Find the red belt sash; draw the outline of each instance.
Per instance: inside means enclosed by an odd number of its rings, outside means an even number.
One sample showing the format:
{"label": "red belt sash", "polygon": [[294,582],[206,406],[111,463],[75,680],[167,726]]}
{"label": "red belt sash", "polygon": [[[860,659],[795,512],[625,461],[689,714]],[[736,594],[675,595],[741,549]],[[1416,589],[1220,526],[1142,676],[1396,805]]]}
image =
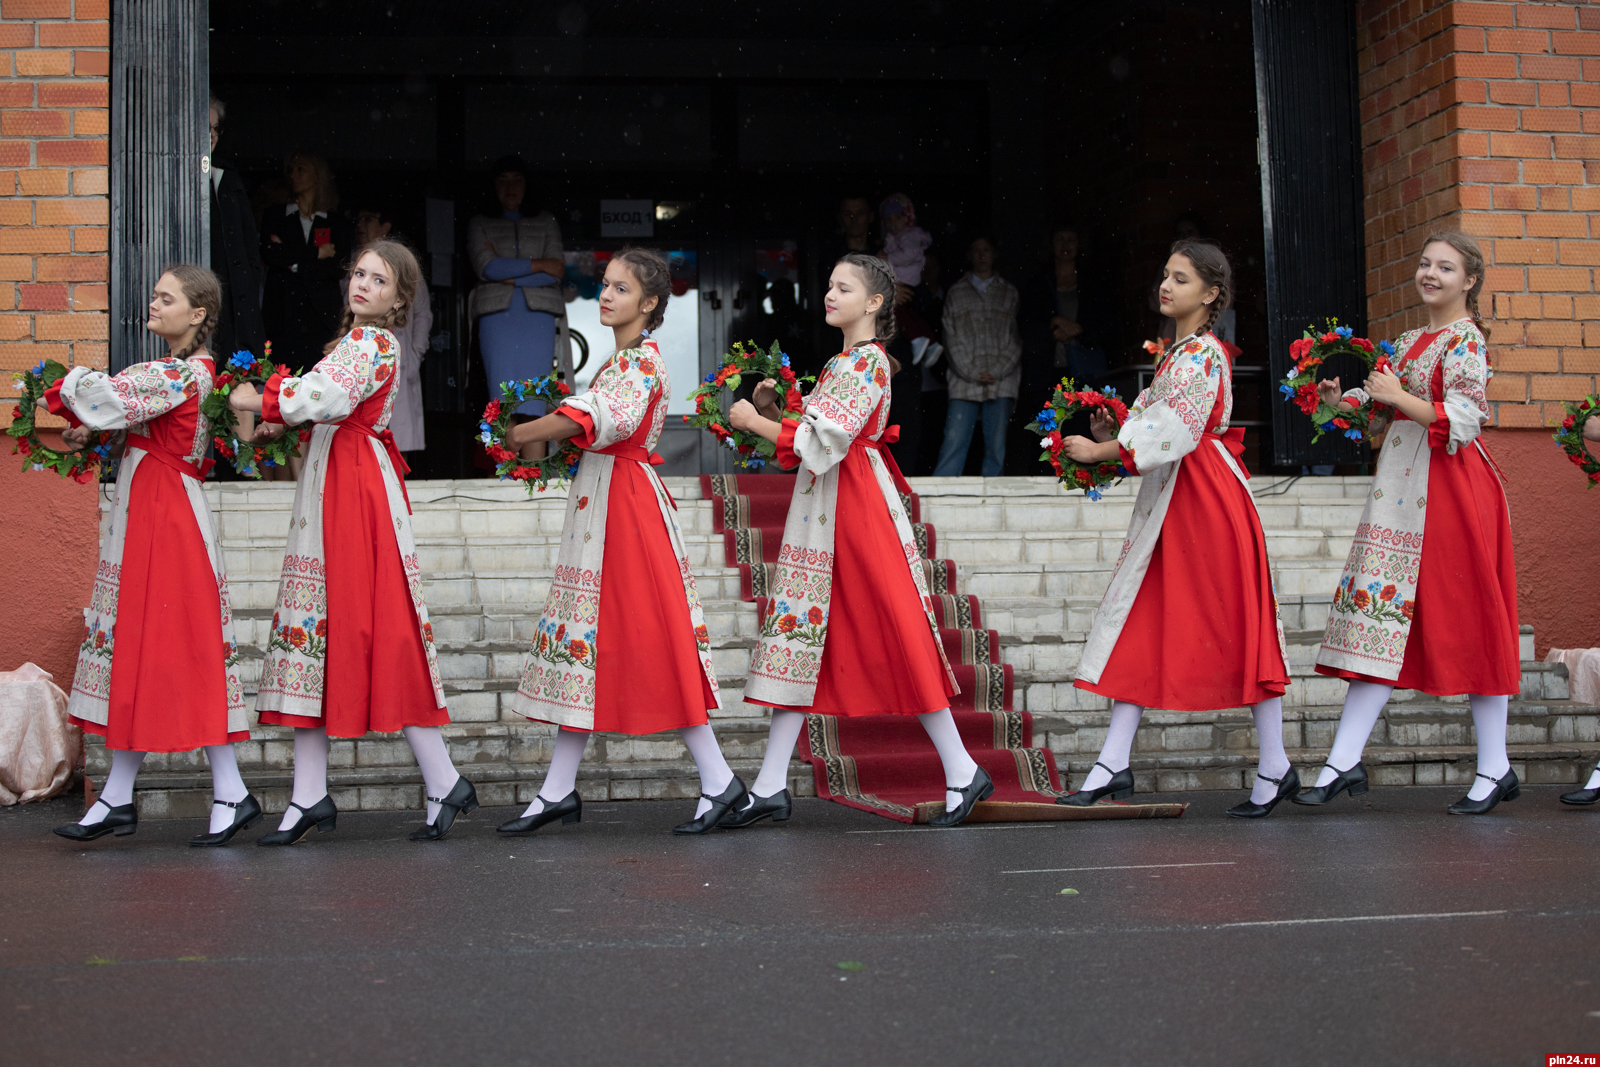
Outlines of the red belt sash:
{"label": "red belt sash", "polygon": [[[586,450],[598,454],[608,455],[620,459],[629,460],[653,466],[662,466],[665,461],[662,456],[640,445],[627,441],[621,441],[602,449],[594,449]],[[663,484],[662,488],[674,510],[678,510],[675,500]]]}
{"label": "red belt sash", "polygon": [[886,446],[899,441],[899,425],[892,425],[885,430],[878,440],[859,437],[852,442],[852,446],[858,445],[878,451],[898,491],[909,496],[912,490],[897,464],[892,453]]}
{"label": "red belt sash", "polygon": [[146,435],[129,434],[126,440],[126,446],[140,449],[156,461],[184,475],[200,480],[204,479],[206,474],[214,464],[214,460],[206,459],[197,464],[188,461]]}
{"label": "red belt sash", "polygon": [[387,429],[376,431],[372,427],[359,423],[346,421],[336,424],[337,428],[349,430],[378,441],[385,449],[394,467],[407,507],[408,514],[412,513],[405,477],[411,470],[398,449],[392,432]]}
{"label": "red belt sash", "polygon": [[1212,429],[1204,431],[1207,435],[1219,440],[1239,465],[1239,469],[1246,479],[1250,477],[1242,462],[1242,456],[1244,449],[1244,441],[1245,429],[1241,427],[1233,427],[1226,431],[1219,431]]}

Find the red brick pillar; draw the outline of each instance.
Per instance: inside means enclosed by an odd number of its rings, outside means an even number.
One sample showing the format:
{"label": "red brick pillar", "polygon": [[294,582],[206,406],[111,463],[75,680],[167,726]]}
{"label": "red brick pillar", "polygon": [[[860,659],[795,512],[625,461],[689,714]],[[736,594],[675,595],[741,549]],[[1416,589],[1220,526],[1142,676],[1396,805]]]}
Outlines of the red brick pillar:
{"label": "red brick pillar", "polygon": [[[0,0],[0,399],[15,397],[12,373],[50,357],[69,366],[107,366],[109,55],[109,0]],[[10,438],[0,437],[0,507],[5,515],[8,609],[0,614],[0,670],[12,670],[28,659],[51,671],[61,688],[68,688],[97,555],[97,488],[63,481],[52,474],[24,471],[22,458],[11,454]],[[13,403],[0,400],[0,427],[11,424]]]}

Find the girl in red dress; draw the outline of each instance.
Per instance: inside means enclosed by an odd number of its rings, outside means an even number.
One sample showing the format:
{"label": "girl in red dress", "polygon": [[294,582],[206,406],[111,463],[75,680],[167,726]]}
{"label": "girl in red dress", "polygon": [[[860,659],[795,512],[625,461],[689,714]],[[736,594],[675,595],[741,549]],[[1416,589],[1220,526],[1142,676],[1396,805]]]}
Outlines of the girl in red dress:
{"label": "girl in red dress", "polygon": [[389,328],[405,326],[420,274],[414,255],[399,242],[382,240],[369,244],[350,270],[347,306],[340,334],[311,371],[301,376],[274,375],[260,394],[246,382],[229,394],[234,409],[263,414],[255,440],[267,440],[301,424],[314,424],[294,504],[281,581],[257,701],[260,723],[295,727],[294,795],[277,832],[262,836],[258,845],[289,845],[312,829],[334,830],[337,812],[326,785],[328,736],[355,738],[374,732],[403,732],[419,763],[427,792],[427,824],[410,836],[414,840],[436,840],[446,835],[456,817],[478,807],[475,789],[455,770],[439,728],[449,721],[422,585],[403,474],[408,470],[386,428],[393,409],[399,346]]}
{"label": "girl in red dress", "polygon": [[826,322],[843,330],[845,350],[828,363],[801,410],[779,412],[770,380],[757,388],[753,402],[740,400],[730,409],[730,424],[774,441],[780,466],[800,469],[786,523],[773,600],[746,682],[745,701],[774,708],[766,753],[749,801],[722,820],[725,827],[744,827],[765,818],[787,819],[792,811],[786,772],[807,712],[845,716],[917,714],[941,757],[946,781],[946,811],[929,820],[936,826],[959,825],[994,788],[990,778],[965,750],[948,704],[958,690],[938,638],[922,564],[896,484],[897,468],[883,447],[897,436],[889,426],[891,361],[881,342],[894,334],[895,272],[883,259],[851,252],[835,265],[825,300]]}
{"label": "girl in red dress", "polygon": [[40,403],[72,424],[63,436],[69,447],[83,447],[91,430],[124,434],[127,442],[118,473],[110,528],[104,539],[68,711],[84,731],[102,736],[112,753],[112,768],[99,797],[79,823],[57,828],[55,833],[79,841],[133,833],[138,823],[132,788],[146,751],[185,752],[204,746],[212,770],[214,799],[209,833],[190,839],[195,846],[221,845],[261,816],[261,807],[241,780],[232,743],[249,737],[222,555],[202,488],[212,431],[199,402],[211,389],[215,368],[205,344],[216,324],[221,303],[221,283],[209,270],[188,264],[169,265],[156,284],[148,311],[147,330],[168,341],[167,359],[134,365],[114,376],[79,366],[50,388]]}
{"label": "girl in red dress", "polygon": [[1083,806],[1132,794],[1131,749],[1145,706],[1194,712],[1249,705],[1259,737],[1258,769],[1251,797],[1227,812],[1241,818],[1261,818],[1300,787],[1282,742],[1282,698],[1290,679],[1262,526],[1241,464],[1243,430],[1227,428],[1232,404],[1230,359],[1210,328],[1232,301],[1231,267],[1222,252],[1208,241],[1181,240],[1173,244],[1159,290],[1161,313],[1175,320],[1175,341],[1164,353],[1153,382],[1136,400],[1119,432],[1103,413],[1091,422],[1096,442],[1077,435],[1065,440],[1064,453],[1080,463],[1120,461],[1130,474],[1143,474],[1127,539],[1080,660],[1076,686],[1113,699],[1107,736],[1098,761],[1078,790],[1057,803]]}
{"label": "girl in red dress", "polygon": [[582,803],[575,786],[577,769],[590,734],[597,730],[641,736],[676,729],[697,764],[703,792],[694,818],[674,828],[680,834],[706,833],[745,793],[745,785],[728,767],[709,723],[708,711],[720,708],[706,625],[676,516],[676,506],[652,468],[663,461],[651,451],[664,425],[671,388],[657,344],[648,335],[663,322],[671,281],[668,265],[656,252],[625,248],[608,262],[599,301],[601,323],[613,328],[616,350],[582,396],[566,398],[555,412],[511,428],[506,446],[516,452],[529,443],[574,440],[585,451],[568,494],[568,507],[553,582],[515,700],[519,711],[530,719],[559,725],[551,765],[541,789],[522,816],[498,827],[503,834],[529,833],[555,820],[578,822]]}
{"label": "girl in red dress", "polygon": [[1478,748],[1476,776],[1467,796],[1447,808],[1454,814],[1482,814],[1521,792],[1506,751],[1508,696],[1521,690],[1515,566],[1507,502],[1496,470],[1478,437],[1488,417],[1486,330],[1477,311],[1486,265],[1476,240],[1462,233],[1431,234],[1424,245],[1414,279],[1430,324],[1399,337],[1397,367],[1373,370],[1364,387],[1341,394],[1337,378],[1318,384],[1324,400],[1348,406],[1372,400],[1395,409],[1394,421],[1374,417],[1373,431],[1383,433],[1371,490],[1331,609],[1324,643],[1317,656],[1317,673],[1348,679],[1351,683],[1330,755],[1316,785],[1295,797],[1297,804],[1325,804],[1343,790],[1357,796],[1368,788],[1361,752],[1394,687],[1469,697]]}

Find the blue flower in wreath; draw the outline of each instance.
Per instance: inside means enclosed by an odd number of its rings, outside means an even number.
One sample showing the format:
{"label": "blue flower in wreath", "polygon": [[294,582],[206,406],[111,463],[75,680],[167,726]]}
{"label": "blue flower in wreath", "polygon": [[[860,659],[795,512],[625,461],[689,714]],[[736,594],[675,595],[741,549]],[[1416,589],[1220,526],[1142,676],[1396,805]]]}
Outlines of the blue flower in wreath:
{"label": "blue flower in wreath", "polygon": [[791,363],[789,355],[786,353],[781,354],[780,365],[783,367],[787,368],[791,367]]}
{"label": "blue flower in wreath", "polygon": [[1353,336],[1353,329],[1346,326],[1340,326],[1335,328],[1334,332],[1342,338],[1348,340]]}
{"label": "blue flower in wreath", "polygon": [[1042,430],[1047,433],[1057,428],[1057,423],[1055,413],[1053,407],[1047,407],[1038,414],[1037,420]]}
{"label": "blue flower in wreath", "polygon": [[745,464],[748,469],[752,469],[759,470],[765,466],[765,462],[763,458],[757,455],[752,455],[747,459]]}
{"label": "blue flower in wreath", "polygon": [[1352,427],[1344,432],[1344,436],[1349,439],[1357,441],[1361,440],[1363,435],[1361,431]]}
{"label": "blue flower in wreath", "polygon": [[234,353],[230,358],[228,362],[228,366],[242,369],[246,369],[252,366],[256,361],[254,355],[247,350],[241,350]]}
{"label": "blue flower in wreath", "polygon": [[1385,354],[1391,357],[1395,356],[1396,350],[1391,342],[1387,340],[1383,340],[1379,342],[1379,347],[1383,350]]}
{"label": "blue flower in wreath", "polygon": [[1098,501],[1102,499],[1102,492],[1096,487],[1089,487],[1086,491],[1086,495],[1090,501]]}
{"label": "blue flower in wreath", "polygon": [[1281,384],[1279,388],[1285,399],[1286,400],[1292,400],[1296,391],[1294,386],[1287,384]]}
{"label": "blue flower in wreath", "polygon": [[32,370],[31,373],[37,376],[43,373],[45,366],[45,361],[41,360]]}

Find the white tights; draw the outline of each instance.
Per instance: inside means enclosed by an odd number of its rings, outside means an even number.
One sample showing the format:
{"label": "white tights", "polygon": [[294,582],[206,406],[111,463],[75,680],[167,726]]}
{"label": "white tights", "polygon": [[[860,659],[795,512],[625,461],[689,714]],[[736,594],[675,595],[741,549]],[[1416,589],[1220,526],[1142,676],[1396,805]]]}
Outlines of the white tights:
{"label": "white tights", "polygon": [[[214,803],[211,809],[209,832],[216,833],[231,825],[236,809],[215,802],[223,801],[236,803],[244,799],[248,792],[238,771],[235,749],[231,743],[205,747],[212,773]],[[99,802],[91,806],[80,821],[83,826],[102,822],[110,809],[132,803],[134,784],[146,752],[130,750],[112,750],[112,765],[99,797]]]}
{"label": "white tights", "polygon": [[[1252,715],[1259,739],[1258,774],[1252,787],[1252,801],[1264,805],[1275,796],[1279,786],[1266,778],[1281,779],[1291,767],[1283,745],[1282,697],[1275,697],[1252,706]],[[1114,701],[1106,737],[1097,764],[1079,785],[1080,790],[1099,788],[1107,783],[1113,773],[1129,767],[1132,748],[1144,708],[1127,701]]]}
{"label": "white tights", "polygon": [[[325,728],[294,728],[294,778],[291,802],[307,810],[328,794],[327,779],[329,740]],[[448,795],[461,777],[454,766],[438,727],[406,726],[402,731],[416,758],[423,777],[426,796],[443,798]],[[294,807],[288,807],[278,829],[291,828],[302,813]],[[426,804],[427,823],[432,825],[441,807],[430,799]]]}
{"label": "white tights", "polygon": [[[1316,784],[1324,787],[1336,778],[1335,769],[1348,770],[1360,761],[1366,743],[1393,691],[1390,685],[1357,680],[1351,682],[1334,741],[1327,762]],[[1470,695],[1469,699],[1477,742],[1477,773],[1498,780],[1510,769],[1507,747],[1508,717],[1508,696]],[[1495,783],[1483,777],[1475,777],[1467,797],[1476,800],[1487,798]]]}
{"label": "white tights", "polygon": [[[590,733],[563,728],[557,732],[550,768],[538,794],[523,813],[524,817],[542,812],[547,804],[555,804],[574,791],[577,771],[589,739]],[[732,782],[734,776],[708,723],[679,729],[680,737],[695,762],[700,779],[701,796],[695,814],[696,819],[710,809],[712,803],[706,798],[717,796],[724,792]]]}
{"label": "white tights", "polygon": [[[947,789],[946,798],[947,809],[959,806],[963,796],[950,790],[970,785],[979,767],[965,748],[950,710],[946,708],[917,716],[941,757]],[[752,797],[769,798],[786,788],[789,762],[806,720],[806,713],[773,708],[769,737],[760,772],[751,790]]]}

